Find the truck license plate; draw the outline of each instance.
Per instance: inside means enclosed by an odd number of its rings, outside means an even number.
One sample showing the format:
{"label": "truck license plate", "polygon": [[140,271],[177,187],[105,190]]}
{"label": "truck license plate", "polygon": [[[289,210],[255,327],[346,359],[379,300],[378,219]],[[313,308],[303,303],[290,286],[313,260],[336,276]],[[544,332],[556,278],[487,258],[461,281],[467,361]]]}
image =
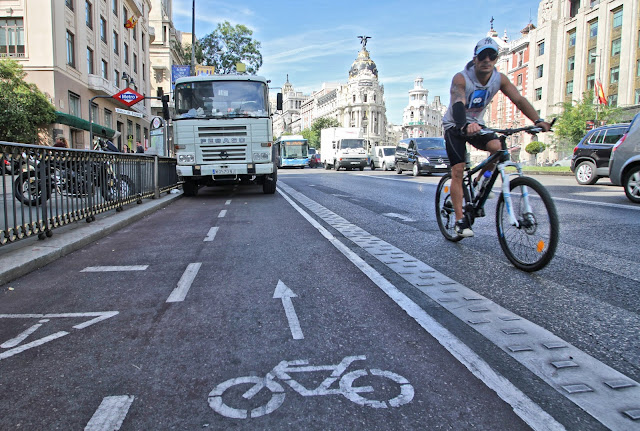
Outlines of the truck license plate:
{"label": "truck license plate", "polygon": [[232,169],[227,168],[225,169],[215,169],[213,172],[214,175],[225,175],[232,174],[234,173]]}

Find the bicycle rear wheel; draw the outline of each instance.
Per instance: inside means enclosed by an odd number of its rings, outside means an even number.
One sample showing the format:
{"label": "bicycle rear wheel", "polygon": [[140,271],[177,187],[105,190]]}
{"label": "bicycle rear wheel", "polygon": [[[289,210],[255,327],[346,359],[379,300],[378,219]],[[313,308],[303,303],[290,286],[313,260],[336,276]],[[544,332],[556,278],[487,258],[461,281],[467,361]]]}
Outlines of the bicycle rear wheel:
{"label": "bicycle rear wheel", "polygon": [[[554,203],[550,195],[543,185],[532,178],[526,177],[517,177],[510,182],[511,198],[514,214],[518,222],[518,227],[511,225],[503,194],[501,194],[498,201],[496,211],[496,225],[499,241],[503,251],[512,264],[523,271],[530,272],[540,270],[550,262],[554,255],[559,239],[559,223]],[[527,189],[530,212],[526,211],[523,193],[524,186]]]}
{"label": "bicycle rear wheel", "polygon": [[447,240],[455,242],[459,241],[463,238],[457,234],[454,229],[456,220],[453,205],[450,194],[451,184],[451,174],[446,174],[441,179],[437,187],[435,201],[436,219],[441,232]]}

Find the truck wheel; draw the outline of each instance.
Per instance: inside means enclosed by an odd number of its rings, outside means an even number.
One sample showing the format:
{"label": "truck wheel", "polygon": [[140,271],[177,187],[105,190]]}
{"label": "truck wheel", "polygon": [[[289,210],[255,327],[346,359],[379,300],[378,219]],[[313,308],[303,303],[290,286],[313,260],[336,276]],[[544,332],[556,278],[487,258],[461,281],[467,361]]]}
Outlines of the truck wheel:
{"label": "truck wheel", "polygon": [[364,169],[364,168],[362,165],[359,169],[361,170],[359,171],[363,171]]}
{"label": "truck wheel", "polygon": [[193,180],[185,180],[183,186],[183,191],[185,196],[196,196],[198,193],[198,186],[197,181]]}
{"label": "truck wheel", "polygon": [[371,161],[370,167],[372,171],[376,169],[375,165],[373,161]]}
{"label": "truck wheel", "polygon": [[323,166],[325,170],[329,170],[330,169],[330,165],[326,162],[325,163],[324,161]]}
{"label": "truck wheel", "polygon": [[276,190],[277,178],[276,176],[272,174],[273,175],[266,175],[264,180],[263,187],[263,193],[266,194],[274,194]]}
{"label": "truck wheel", "polygon": [[337,161],[334,161],[334,169],[335,171],[339,171],[340,169],[339,165]]}

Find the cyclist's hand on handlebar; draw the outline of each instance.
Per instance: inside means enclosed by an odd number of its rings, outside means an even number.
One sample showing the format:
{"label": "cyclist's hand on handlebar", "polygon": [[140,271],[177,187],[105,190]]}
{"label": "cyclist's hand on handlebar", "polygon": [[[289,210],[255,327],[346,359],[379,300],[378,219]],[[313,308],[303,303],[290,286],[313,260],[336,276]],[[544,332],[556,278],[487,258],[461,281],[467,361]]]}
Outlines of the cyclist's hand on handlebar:
{"label": "cyclist's hand on handlebar", "polygon": [[482,127],[477,123],[468,123],[465,128],[466,135],[470,136],[476,134],[482,130]]}
{"label": "cyclist's hand on handlebar", "polygon": [[552,124],[548,122],[540,122],[536,124],[536,126],[541,128],[544,132],[547,132],[551,130],[551,128]]}

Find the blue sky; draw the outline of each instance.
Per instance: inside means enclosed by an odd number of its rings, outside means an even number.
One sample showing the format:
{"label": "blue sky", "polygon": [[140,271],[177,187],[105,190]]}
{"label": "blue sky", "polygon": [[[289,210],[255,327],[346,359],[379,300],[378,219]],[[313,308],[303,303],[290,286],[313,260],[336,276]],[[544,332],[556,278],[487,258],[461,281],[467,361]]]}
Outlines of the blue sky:
{"label": "blue sky", "polygon": [[[212,32],[219,22],[228,21],[232,24],[243,24],[253,31],[253,38],[261,43],[263,65],[258,72],[272,81],[272,86],[281,86],[286,80],[287,73],[295,90],[308,94],[321,88],[323,82],[347,83],[349,70],[361,47],[358,35],[371,36],[367,48],[379,71],[379,80],[384,86],[388,121],[401,125],[403,109],[408,103],[408,91],[413,88],[413,81],[418,75],[424,79],[424,87],[429,90],[429,103],[438,95],[448,105],[451,79],[471,58],[475,43],[490,30],[490,18],[494,17],[494,27],[501,37],[505,31],[511,40],[520,38],[520,32],[531,20],[536,26],[539,0],[520,0],[386,1],[370,0],[334,1],[238,1],[196,0],[196,37],[201,38]],[[191,32],[192,0],[173,0],[173,20],[177,30]]]}

